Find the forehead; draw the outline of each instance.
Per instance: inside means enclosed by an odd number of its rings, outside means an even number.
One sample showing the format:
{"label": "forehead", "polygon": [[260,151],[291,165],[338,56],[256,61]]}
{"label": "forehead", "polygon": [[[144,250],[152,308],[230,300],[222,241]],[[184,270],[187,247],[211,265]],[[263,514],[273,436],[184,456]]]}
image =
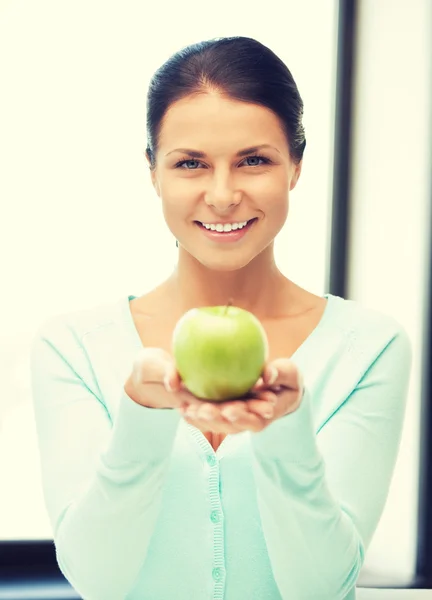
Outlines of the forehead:
{"label": "forehead", "polygon": [[162,124],[160,138],[160,146],[169,151],[168,146],[175,144],[186,145],[196,139],[195,146],[202,140],[201,144],[219,140],[231,141],[241,147],[258,143],[272,143],[283,147],[286,142],[282,127],[277,115],[267,108],[259,105],[242,102],[226,98],[217,93],[208,93],[195,96],[191,96],[181,99],[170,106],[166,113]]}

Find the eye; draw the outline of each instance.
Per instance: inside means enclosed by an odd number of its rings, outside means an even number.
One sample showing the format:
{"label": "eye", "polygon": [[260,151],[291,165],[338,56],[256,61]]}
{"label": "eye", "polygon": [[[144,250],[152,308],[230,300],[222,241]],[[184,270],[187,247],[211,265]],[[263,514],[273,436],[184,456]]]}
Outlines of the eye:
{"label": "eye", "polygon": [[[263,164],[270,164],[271,162],[271,160],[265,157],[256,155],[251,155],[253,156],[247,156],[245,160],[255,159],[263,161]],[[257,165],[248,165],[257,167],[258,166],[262,166],[259,164],[255,164]]]}
{"label": "eye", "polygon": [[[260,161],[264,161],[260,164],[248,165],[252,167],[257,167],[262,166],[262,164],[271,164],[271,160],[263,156],[256,155],[252,155],[245,158],[242,162],[253,159]],[[175,164],[174,168],[180,168],[184,165],[188,163],[198,163],[203,164],[196,159],[190,158],[192,159],[183,159]],[[186,170],[196,170],[193,166],[192,168],[187,167]]]}
{"label": "eye", "polygon": [[[183,166],[184,164],[189,163],[198,163],[199,161],[195,159],[187,159],[179,161],[175,164],[175,168],[179,168]],[[193,168],[191,169],[188,168],[187,170],[194,170]]]}

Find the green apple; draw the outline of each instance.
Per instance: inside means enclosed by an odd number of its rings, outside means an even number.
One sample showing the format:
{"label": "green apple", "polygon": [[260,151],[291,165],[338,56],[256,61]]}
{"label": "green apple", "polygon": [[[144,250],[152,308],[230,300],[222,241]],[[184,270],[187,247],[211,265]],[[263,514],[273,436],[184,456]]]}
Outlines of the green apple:
{"label": "green apple", "polygon": [[196,308],[190,310],[181,317],[174,328],[172,339],[172,349],[177,369],[186,387],[197,397],[210,401],[221,401],[240,398],[248,392],[261,376],[268,354],[268,341],[266,333],[260,321],[249,311],[229,304],[225,306],[216,306]]}

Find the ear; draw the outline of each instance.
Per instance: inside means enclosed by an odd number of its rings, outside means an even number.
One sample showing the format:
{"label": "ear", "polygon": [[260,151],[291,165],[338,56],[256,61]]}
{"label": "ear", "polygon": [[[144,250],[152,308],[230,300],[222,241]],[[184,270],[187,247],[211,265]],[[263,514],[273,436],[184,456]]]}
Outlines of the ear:
{"label": "ear", "polygon": [[290,183],[290,191],[294,189],[299,179],[301,173],[303,161],[301,160],[299,163],[294,165],[294,170]]}
{"label": "ear", "polygon": [[145,157],[147,161],[149,167],[151,178],[152,183],[155,190],[158,196],[160,196],[160,191],[159,186],[156,175],[156,170],[151,168],[151,162],[147,152],[145,152]]}

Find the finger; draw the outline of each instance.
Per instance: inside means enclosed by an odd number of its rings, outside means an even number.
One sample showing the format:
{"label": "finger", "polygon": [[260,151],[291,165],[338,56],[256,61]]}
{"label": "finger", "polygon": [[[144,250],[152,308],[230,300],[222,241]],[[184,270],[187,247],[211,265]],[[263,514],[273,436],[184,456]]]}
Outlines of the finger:
{"label": "finger", "polygon": [[260,399],[256,399],[248,400],[246,404],[249,411],[265,419],[270,419],[274,417],[275,408],[278,401],[277,397],[274,393],[270,391],[260,393]]}
{"label": "finger", "polygon": [[259,406],[260,404],[264,404],[268,403],[273,406],[277,405],[278,398],[278,394],[273,390],[264,389],[259,391],[256,395],[246,399],[245,403],[250,410],[250,406]]}
{"label": "finger", "polygon": [[200,429],[203,427],[219,433],[233,432],[237,433],[245,430],[260,431],[265,426],[264,419],[248,410],[244,402],[231,402],[222,407],[206,402],[199,406],[193,405],[188,410],[186,415],[191,415],[192,420],[198,424]]}
{"label": "finger", "polygon": [[209,432],[217,434],[232,435],[243,432],[243,429],[239,429],[235,427],[231,424],[227,422],[221,424],[214,422],[209,422],[201,420],[194,419],[184,416],[183,418],[185,422],[195,427],[200,430],[204,434]]}
{"label": "finger", "polygon": [[211,405],[205,406],[190,405],[187,410],[184,416],[185,421],[201,430],[202,432],[210,431],[214,433],[221,433],[230,434],[237,433],[238,431],[234,424],[226,421],[221,417],[220,411],[216,411]]}
{"label": "finger", "polygon": [[[263,430],[267,425],[266,419],[252,412],[243,410],[242,412],[238,412],[231,408],[230,411],[223,411],[222,414],[223,418],[233,425],[239,432],[248,430],[256,432]],[[234,421],[230,420],[233,418],[235,419]]]}
{"label": "finger", "polygon": [[182,384],[182,380],[180,375],[178,372],[176,367],[174,363],[171,363],[166,366],[166,369],[164,379],[164,384],[167,391],[172,392],[178,392],[183,391],[187,393],[186,388]]}
{"label": "finger", "polygon": [[296,364],[288,358],[279,358],[266,365],[263,376],[264,383],[269,386],[276,386],[280,385],[292,389],[299,389],[303,384],[302,377]]}
{"label": "finger", "polygon": [[[250,411],[248,407],[248,400],[237,402],[228,402],[220,407],[220,413],[222,418],[232,423],[239,424],[243,427],[248,421],[252,424],[256,423],[255,417],[257,416],[254,412]],[[263,401],[257,400],[258,403]]]}
{"label": "finger", "polygon": [[[195,405],[191,406],[188,412],[195,419],[216,425],[225,427],[227,423],[232,423],[247,412],[243,406],[236,406],[240,403],[230,403],[226,406],[220,404],[218,405],[208,402],[204,402],[200,405]],[[231,415],[236,414],[235,420],[226,419],[226,415]]]}
{"label": "finger", "polygon": [[[191,394],[185,391],[180,390],[177,394],[173,394],[171,398],[171,407],[177,409],[183,405],[188,406],[193,403],[196,402],[196,398]],[[160,395],[161,391],[161,385],[164,385],[160,382],[151,382],[147,383],[141,384],[141,388],[145,388],[145,396],[148,398],[152,398],[153,395]]]}
{"label": "finger", "polygon": [[262,375],[250,390],[253,391],[261,389],[264,385],[264,381]]}
{"label": "finger", "polygon": [[165,375],[168,370],[171,372],[173,368],[174,363],[173,359],[168,352],[160,348],[154,347],[144,347],[146,348],[141,348],[134,362],[134,371],[139,379],[139,383],[157,383],[163,381]]}
{"label": "finger", "polygon": [[188,409],[189,405],[189,403],[184,401],[185,402],[181,402],[181,404],[177,407],[176,408],[181,415],[184,416],[187,409]]}

